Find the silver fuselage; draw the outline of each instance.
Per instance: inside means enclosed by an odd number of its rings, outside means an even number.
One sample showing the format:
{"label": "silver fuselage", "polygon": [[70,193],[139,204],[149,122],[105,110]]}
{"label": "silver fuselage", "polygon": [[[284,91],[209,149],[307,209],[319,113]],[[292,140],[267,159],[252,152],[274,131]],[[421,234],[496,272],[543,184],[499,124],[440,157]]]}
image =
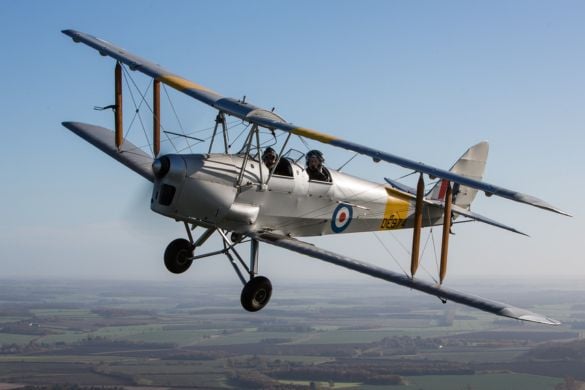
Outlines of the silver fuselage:
{"label": "silver fuselage", "polygon": [[[312,236],[329,234],[397,229],[413,227],[414,195],[400,191],[389,186],[368,181],[330,169],[332,183],[311,181],[302,166],[291,161],[293,177],[273,175],[268,181],[270,171],[254,158],[247,158],[245,169],[241,175],[244,159],[243,155],[209,154],[166,155],[170,162],[168,173],[155,181],[151,204],[151,210],[174,219],[205,226],[213,226],[240,233],[252,231],[273,231],[294,236]],[[442,211],[438,208],[425,206],[423,222],[424,227],[442,222]],[[236,185],[240,176],[240,184]]]}

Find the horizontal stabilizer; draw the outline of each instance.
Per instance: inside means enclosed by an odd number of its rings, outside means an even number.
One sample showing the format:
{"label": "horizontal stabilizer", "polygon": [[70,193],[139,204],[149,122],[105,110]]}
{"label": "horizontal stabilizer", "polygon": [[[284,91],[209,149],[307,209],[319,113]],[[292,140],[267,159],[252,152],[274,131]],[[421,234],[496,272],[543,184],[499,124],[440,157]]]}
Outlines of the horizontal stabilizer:
{"label": "horizontal stabilizer", "polygon": [[99,126],[76,122],[63,122],[62,125],[88,142],[153,183],[154,177],[151,166],[152,166],[153,158],[128,141],[124,141],[119,150],[115,147],[115,135],[113,131]]}
{"label": "horizontal stabilizer", "polygon": [[[481,222],[500,228],[516,233],[526,236],[528,235],[516,229],[491,219],[484,216],[458,206],[452,203],[451,209],[454,214],[463,216],[479,222]],[[425,199],[423,203],[443,208],[445,203],[435,200]]]}
{"label": "horizontal stabilizer", "polygon": [[452,301],[484,311],[498,315],[525,321],[540,323],[550,325],[560,325],[559,321],[541,315],[530,311],[499,302],[490,300],[441,286],[422,280],[413,278],[363,262],[320,248],[308,243],[282,235],[271,233],[256,233],[251,236],[262,242],[283,248],[312,257],[384,280],[429,294],[445,300]]}
{"label": "horizontal stabilizer", "polygon": [[[469,210],[459,206],[452,204],[451,209],[454,214],[457,215],[463,216],[476,221],[481,222],[519,234],[527,236],[528,235],[516,229]],[[385,178],[386,182],[396,189],[414,197],[416,196],[416,189],[409,187],[391,179]],[[424,198],[423,202],[428,205],[441,208],[444,208],[444,203],[439,200]]]}

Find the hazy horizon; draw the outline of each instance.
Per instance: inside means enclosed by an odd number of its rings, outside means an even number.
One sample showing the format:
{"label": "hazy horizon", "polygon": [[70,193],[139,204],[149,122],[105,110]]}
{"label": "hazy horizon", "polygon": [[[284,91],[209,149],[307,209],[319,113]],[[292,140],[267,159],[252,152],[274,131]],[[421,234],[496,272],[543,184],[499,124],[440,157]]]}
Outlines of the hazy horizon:
{"label": "hazy horizon", "polygon": [[[24,1],[0,3],[0,38],[4,57],[0,69],[6,77],[0,103],[3,119],[2,167],[3,201],[0,207],[0,276],[17,279],[32,277],[103,278],[171,281],[180,279],[166,272],[161,256],[170,240],[186,236],[182,225],[149,211],[149,183],[60,126],[69,119],[113,128],[111,113],[92,110],[113,102],[113,62],[59,32],[70,27],[98,36],[232,98],[246,95],[248,102],[271,109],[294,123],[446,169],[470,146],[485,139],[491,143],[485,181],[542,198],[574,215],[572,219],[521,204],[480,194],[472,210],[530,234],[528,238],[477,223],[454,225],[446,284],[474,276],[493,278],[520,277],[558,280],[566,277],[585,278],[585,257],[579,244],[585,227],[581,197],[585,190],[582,169],[585,165],[585,51],[583,47],[585,4],[577,1],[468,3],[459,1],[418,3],[326,1],[322,2],[181,2],[169,7],[163,3],[130,1],[93,3]],[[396,271],[409,267],[409,258],[402,246],[410,247],[411,231],[377,233],[400,262],[399,267],[371,233],[308,238],[310,243]],[[326,280],[369,279],[319,261],[262,244],[260,251],[260,273],[276,282],[318,278]],[[169,129],[178,127],[172,112],[176,107],[183,127],[192,131],[213,126],[215,111],[171,90],[174,106],[163,105],[164,123]],[[216,257],[198,262],[179,280],[237,280],[227,259]],[[378,182],[410,173],[389,164],[373,164],[369,158],[357,157],[343,171]],[[322,149],[329,167],[338,167],[353,154],[309,141],[309,147]],[[428,246],[419,276],[437,275],[433,250]],[[128,139],[145,145],[137,120]],[[126,125],[133,116],[130,95],[125,93]],[[132,71],[140,87],[146,89],[150,80]],[[202,250],[215,250],[221,243],[212,238]],[[440,229],[435,229],[435,241],[439,242]],[[247,260],[248,247],[240,251]]]}

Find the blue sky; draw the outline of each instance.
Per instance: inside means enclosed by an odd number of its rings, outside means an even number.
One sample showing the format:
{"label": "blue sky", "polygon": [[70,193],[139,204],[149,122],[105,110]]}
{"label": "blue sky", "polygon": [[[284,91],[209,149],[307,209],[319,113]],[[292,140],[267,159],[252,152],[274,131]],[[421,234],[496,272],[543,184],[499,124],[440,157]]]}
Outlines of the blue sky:
{"label": "blue sky", "polygon": [[[113,61],[59,33],[69,27],[101,37],[227,96],[246,96],[249,102],[271,108],[289,121],[446,169],[472,144],[487,139],[491,146],[486,181],[538,196],[572,213],[575,218],[567,218],[502,199],[479,197],[473,210],[531,234],[528,239],[481,224],[459,225],[451,243],[450,274],[454,279],[470,276],[525,276],[544,277],[585,276],[585,260],[580,243],[585,229],[583,218],[585,123],[585,3],[578,1],[413,2],[385,1],[306,1],[284,2],[191,1],[153,2],[0,1],[0,43],[2,47],[0,109],[2,113],[0,256],[3,277],[48,277],[172,279],[163,268],[161,257],[167,242],[184,234],[179,224],[150,213],[146,182],[60,127],[62,121],[75,120],[113,127],[111,114],[92,110],[93,106],[113,103]],[[348,272],[276,249],[262,247],[262,271],[276,281],[290,279],[291,267],[313,278],[347,278]],[[348,236],[311,239],[314,243],[393,269],[397,267],[371,233]],[[201,129],[211,125],[215,112],[171,91],[173,102],[186,129]],[[345,171],[381,182],[384,176],[395,178],[409,172],[384,164],[373,165],[370,159],[356,158]],[[212,277],[237,282],[224,258],[214,258],[198,264],[184,278]],[[322,146],[329,165],[337,168],[352,154]],[[395,238],[409,245],[410,231],[379,236],[400,255]],[[149,80],[133,74],[139,84],[146,87]],[[434,259],[429,258],[425,266],[434,273]],[[169,128],[176,126],[167,107]],[[409,262],[402,252],[402,266]]]}

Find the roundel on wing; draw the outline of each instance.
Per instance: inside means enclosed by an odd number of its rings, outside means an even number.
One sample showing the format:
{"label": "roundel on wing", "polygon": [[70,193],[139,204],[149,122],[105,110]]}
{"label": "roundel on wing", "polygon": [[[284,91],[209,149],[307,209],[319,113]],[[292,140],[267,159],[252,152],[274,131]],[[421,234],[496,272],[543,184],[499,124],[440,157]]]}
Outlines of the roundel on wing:
{"label": "roundel on wing", "polygon": [[353,210],[351,206],[344,204],[339,204],[333,212],[331,223],[331,228],[334,233],[339,233],[345,230],[350,223],[352,219],[353,214]]}

